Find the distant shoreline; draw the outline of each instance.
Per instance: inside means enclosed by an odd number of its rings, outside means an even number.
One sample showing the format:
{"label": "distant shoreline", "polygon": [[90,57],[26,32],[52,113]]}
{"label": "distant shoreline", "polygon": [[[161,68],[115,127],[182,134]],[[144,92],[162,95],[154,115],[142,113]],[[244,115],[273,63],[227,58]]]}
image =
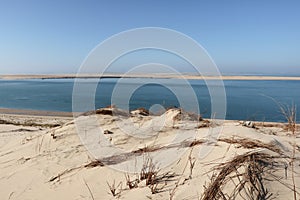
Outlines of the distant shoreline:
{"label": "distant shoreline", "polygon": [[228,75],[217,77],[219,76],[207,76],[185,75],[181,75],[181,76],[173,74],[125,74],[127,75],[119,74],[107,74],[102,76],[89,74],[84,75],[68,74],[62,74],[60,75],[0,75],[0,79],[5,80],[11,80],[34,79],[71,79],[80,78],[84,79],[101,78],[145,78],[168,79],[179,79],[202,80],[295,80],[300,81],[300,76],[272,76],[246,75],[238,75],[228,76]]}
{"label": "distant shoreline", "polygon": [[[41,118],[45,117],[62,118],[69,119],[74,118],[73,112],[54,111],[44,110],[38,110],[24,109],[4,108],[0,108],[0,119],[2,115],[3,116],[13,116],[32,117],[41,117]],[[267,124],[265,125],[272,124],[284,124],[287,122],[273,121],[259,121],[254,120],[253,122],[254,122],[257,124]],[[243,119],[224,119],[225,122],[248,121],[247,120]],[[204,119],[208,119],[210,118],[206,118]],[[80,114],[82,113],[77,113]]]}
{"label": "distant shoreline", "polygon": [[15,115],[32,116],[41,116],[62,117],[73,117],[73,113],[71,112],[56,111],[38,110],[21,109],[5,108],[0,108],[0,115]]}

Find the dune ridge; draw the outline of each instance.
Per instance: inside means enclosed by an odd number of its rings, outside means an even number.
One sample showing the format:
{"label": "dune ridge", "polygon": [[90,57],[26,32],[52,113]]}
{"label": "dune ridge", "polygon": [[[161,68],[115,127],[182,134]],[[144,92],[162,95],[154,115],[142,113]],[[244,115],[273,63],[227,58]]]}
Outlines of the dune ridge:
{"label": "dune ridge", "polygon": [[[1,129],[0,164],[0,196],[4,199],[114,199],[231,199],[271,198],[282,199],[292,199],[293,195],[292,173],[295,175],[296,194],[300,197],[299,191],[300,183],[300,140],[298,127],[295,138],[285,129],[286,125],[277,123],[262,123],[256,122],[250,127],[239,121],[225,121],[223,124],[200,118],[178,109],[171,109],[160,115],[154,116],[142,110],[134,111],[126,115],[120,110],[113,108],[105,108],[73,118],[46,116],[29,116],[2,114],[0,118],[4,122],[0,124]],[[86,123],[87,136],[94,127],[89,127],[89,122],[95,119],[102,130],[96,133],[108,139],[110,144],[121,149],[123,153],[96,159],[90,154],[77,133],[76,120]],[[210,129],[221,128],[220,135],[212,142],[208,136]],[[198,157],[203,147],[211,147],[211,151],[202,158]],[[169,160],[165,156],[174,157],[181,155],[174,161],[164,167],[163,160]],[[135,173],[128,172],[132,162],[136,162],[135,167]],[[116,170],[117,167],[129,167],[124,171]],[[163,121],[162,126],[155,128],[154,126]],[[181,140],[174,140],[174,136],[180,136]],[[45,126],[41,124],[57,124],[54,126]],[[102,140],[98,140],[99,145],[105,145]],[[295,148],[295,158],[291,157]],[[290,165],[294,161],[294,170]],[[129,135],[126,131],[134,131]],[[152,131],[148,131],[150,126]],[[159,155],[164,155],[163,159]]]}

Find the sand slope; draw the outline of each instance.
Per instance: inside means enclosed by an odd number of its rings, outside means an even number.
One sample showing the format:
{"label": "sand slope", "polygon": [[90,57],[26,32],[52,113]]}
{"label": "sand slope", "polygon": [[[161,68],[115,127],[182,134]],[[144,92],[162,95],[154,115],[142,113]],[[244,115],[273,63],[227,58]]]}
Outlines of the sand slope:
{"label": "sand slope", "polygon": [[[1,145],[0,150],[0,193],[1,199],[73,199],[164,199],[216,199],[221,192],[226,198],[235,193],[239,180],[243,180],[245,169],[248,173],[251,166],[247,164],[253,158],[257,159],[257,169],[261,167],[265,170],[262,174],[262,181],[268,194],[277,199],[293,199],[293,193],[291,156],[295,145],[295,160],[293,161],[296,189],[300,192],[300,140],[299,135],[295,138],[277,124],[265,126],[257,122],[256,128],[249,128],[236,121],[227,121],[222,125],[205,121],[198,121],[197,117],[175,109],[168,111],[160,116],[147,116],[139,111],[133,113],[129,116],[123,115],[113,116],[108,112],[98,112],[98,114],[84,115],[76,118],[86,125],[87,135],[92,128],[88,126],[90,121],[96,119],[98,124],[102,131],[96,132],[107,138],[111,145],[120,150],[123,154],[104,157],[96,163],[80,139],[73,118],[28,117],[2,115],[0,119],[5,121],[0,124]],[[146,180],[133,181],[140,178],[140,170],[147,161],[152,160],[157,173],[152,184],[146,185]],[[222,130],[219,136],[214,143],[207,137],[212,129]],[[218,190],[215,180],[219,180],[222,184],[219,191],[209,191],[216,196],[204,197],[212,185]],[[239,155],[243,155],[246,163],[231,165],[227,165],[230,160],[235,159]],[[222,179],[220,172],[228,166],[227,172],[235,167],[239,169]],[[240,194],[236,194],[235,199],[250,199],[242,188]],[[129,189],[125,178],[126,173],[136,188]],[[117,196],[112,195],[108,187],[115,182]],[[204,147],[209,147],[209,153],[201,159],[199,156],[199,151],[203,157]],[[127,173],[116,168],[125,170],[138,171],[138,173]],[[98,144],[105,148],[105,142],[98,140]],[[264,166],[259,165],[263,162],[259,158],[265,159]],[[27,124],[26,119],[36,123]],[[244,187],[251,188],[247,182]],[[152,133],[148,127],[152,127]],[[127,131],[131,131],[129,136]],[[258,157],[265,155],[268,157]],[[237,172],[242,176],[237,176]]]}

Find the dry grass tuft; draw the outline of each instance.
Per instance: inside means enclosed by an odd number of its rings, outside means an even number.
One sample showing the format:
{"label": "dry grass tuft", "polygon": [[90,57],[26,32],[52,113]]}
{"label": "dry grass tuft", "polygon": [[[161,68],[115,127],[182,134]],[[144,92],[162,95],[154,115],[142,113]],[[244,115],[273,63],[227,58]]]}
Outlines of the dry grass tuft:
{"label": "dry grass tuft", "polygon": [[147,186],[151,189],[151,193],[153,194],[158,193],[167,185],[167,182],[172,181],[176,176],[176,174],[174,173],[168,172],[160,174],[159,173],[160,170],[158,166],[153,162],[152,158],[148,156],[144,161],[140,174],[140,181],[146,180],[146,186]]}
{"label": "dry grass tuft", "polygon": [[[232,199],[234,199],[239,196],[245,199],[255,199],[264,200],[272,198],[272,194],[268,192],[267,188],[265,186],[263,175],[267,168],[271,169],[274,165],[273,158],[269,155],[262,153],[254,152],[248,153],[234,157],[231,161],[222,164],[215,168],[216,170],[220,170],[218,174],[216,174],[209,186],[205,190],[202,200]],[[230,194],[224,193],[223,189],[228,183],[234,179],[234,178],[238,180],[238,184],[236,184],[234,190]],[[248,197],[246,198],[242,196]]]}
{"label": "dry grass tuft", "polygon": [[136,109],[140,111],[140,113],[138,114],[145,116],[149,116],[150,113],[148,112],[150,111],[142,107],[140,108]]}
{"label": "dry grass tuft", "polygon": [[291,106],[279,103],[279,106],[280,112],[284,117],[287,121],[286,129],[287,131],[291,131],[293,135],[295,134],[296,130],[296,114],[297,112],[296,105],[292,104]]}
{"label": "dry grass tuft", "polygon": [[295,179],[295,169],[294,171],[295,165],[295,160],[296,142],[296,138],[297,124],[296,117],[297,109],[295,104],[292,104],[291,106],[279,103],[278,103],[281,114],[284,116],[287,121],[286,131],[291,131],[292,135],[294,138],[293,149],[291,161],[290,163],[292,168],[292,174],[293,190],[294,200],[298,199],[297,198],[296,186]]}
{"label": "dry grass tuft", "polygon": [[208,120],[202,120],[200,124],[199,123],[198,128],[203,128],[210,127],[210,121]]}
{"label": "dry grass tuft", "polygon": [[125,174],[126,184],[129,188],[130,189],[137,188],[139,183],[140,182],[138,178],[137,178],[133,180],[131,180],[129,174]]}
{"label": "dry grass tuft", "polygon": [[115,197],[120,195],[122,190],[121,185],[122,187],[122,182],[118,182],[120,183],[117,185],[115,183],[115,179],[112,184],[109,184],[107,181],[107,184],[109,188],[111,194]]}
{"label": "dry grass tuft", "polygon": [[249,149],[262,148],[264,148],[277,153],[281,153],[281,151],[276,145],[264,143],[258,140],[253,140],[245,138],[238,139],[230,138],[220,138],[219,141],[224,142],[231,144],[235,144],[239,145],[238,148],[242,148],[241,147]]}
{"label": "dry grass tuft", "polygon": [[159,171],[159,169],[153,162],[152,158],[148,157],[144,160],[144,161],[140,174],[140,180],[146,180],[146,184],[147,186],[154,183],[155,180]]}

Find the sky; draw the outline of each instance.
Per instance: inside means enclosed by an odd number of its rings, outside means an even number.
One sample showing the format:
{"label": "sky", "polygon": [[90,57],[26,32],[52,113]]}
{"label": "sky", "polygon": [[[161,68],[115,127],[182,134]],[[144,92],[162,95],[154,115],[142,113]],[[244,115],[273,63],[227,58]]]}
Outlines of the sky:
{"label": "sky", "polygon": [[91,50],[101,42],[113,35],[129,29],[145,27],[160,27],[172,29],[183,33],[194,39],[205,48],[223,74],[269,74],[300,75],[300,1],[282,0],[228,0],[224,1],[210,0],[185,1],[169,0],[109,0],[105,1],[79,0],[53,0],[49,1],[43,0],[0,0],[0,74],[28,74],[63,73],[76,73],[80,66]]}

